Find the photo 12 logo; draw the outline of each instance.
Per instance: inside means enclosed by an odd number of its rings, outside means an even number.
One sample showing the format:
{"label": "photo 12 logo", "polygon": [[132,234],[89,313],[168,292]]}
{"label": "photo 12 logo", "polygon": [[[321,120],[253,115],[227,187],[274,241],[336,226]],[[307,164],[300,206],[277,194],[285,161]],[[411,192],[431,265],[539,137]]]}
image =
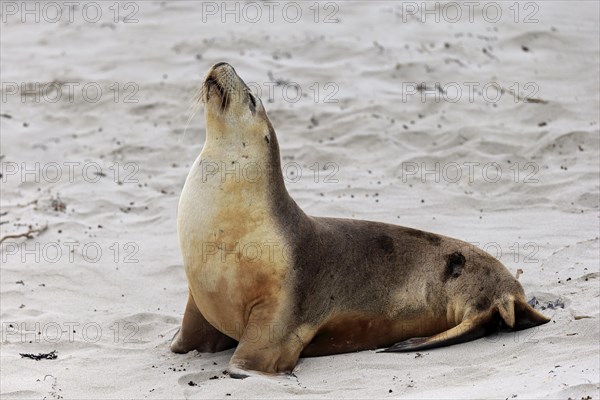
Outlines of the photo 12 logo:
{"label": "photo 12 logo", "polygon": [[139,85],[134,82],[127,82],[123,84],[116,82],[104,82],[101,84],[97,82],[82,82],[54,81],[52,82],[2,82],[1,86],[2,98],[2,103],[6,103],[17,96],[22,103],[56,103],[60,101],[65,101],[71,103],[78,102],[97,103],[104,98],[108,98],[115,103],[139,103],[137,96],[139,89]]}
{"label": "photo 12 logo", "polygon": [[500,2],[488,1],[484,2],[474,1],[459,1],[441,2],[423,1],[419,2],[409,1],[402,1],[401,6],[402,22],[407,23],[413,18],[423,23],[441,23],[439,22],[451,23],[466,22],[473,23],[481,18],[488,23],[497,23],[504,19],[513,21],[515,23],[540,23],[536,17],[539,11],[539,3],[530,1],[524,2]]}
{"label": "photo 12 logo", "polygon": [[1,262],[4,264],[11,263],[34,263],[38,264],[42,262],[51,264],[62,263],[84,263],[96,264],[103,261],[109,263],[120,264],[139,263],[138,254],[140,249],[138,243],[134,242],[102,244],[92,241],[81,242],[77,240],[69,240],[48,242],[42,243],[38,241],[24,241],[20,242],[3,239],[0,245]]}
{"label": "photo 12 logo", "polygon": [[317,23],[339,23],[340,19],[338,16],[340,8],[338,2],[303,2],[285,1],[281,2],[277,1],[251,1],[247,2],[233,1],[223,1],[219,2],[203,1],[201,4],[201,19],[203,23],[215,21],[223,23],[238,23],[242,22],[251,23],[267,22],[272,23],[282,21],[289,23],[296,23],[302,20]]}
{"label": "photo 12 logo", "polygon": [[[272,181],[278,176],[276,172],[277,165],[250,161],[244,162],[234,161],[230,163],[205,161],[200,166],[201,176],[202,182],[213,181],[217,180],[222,183],[229,181],[236,182],[259,183],[259,182]],[[339,170],[339,165],[333,162],[329,162],[322,164],[316,162],[304,169],[299,163],[291,161],[280,166],[284,181],[287,183],[298,183],[303,177],[312,178],[313,183],[340,183],[336,176]]]}
{"label": "photo 12 logo", "polygon": [[53,1],[0,1],[1,23],[15,22],[28,23],[68,23],[83,22],[95,24],[102,22],[127,23],[138,23],[139,3],[130,1],[124,2],[109,1],[95,2],[63,1],[59,2]]}
{"label": "photo 12 logo", "polygon": [[334,82],[326,82],[322,84],[319,82],[315,82],[303,89],[299,83],[283,80],[274,80],[260,84],[255,82],[248,82],[247,85],[255,96],[272,103],[277,99],[281,98],[288,103],[296,103],[303,98],[309,99],[316,103],[338,103],[339,101],[336,96],[339,91],[339,85]]}
{"label": "photo 12 logo", "polygon": [[0,163],[0,176],[2,183],[6,183],[10,181],[17,181],[23,183],[56,183],[67,180],[70,184],[82,178],[86,183],[97,183],[103,178],[108,176],[112,177],[113,181],[120,185],[127,183],[139,184],[139,180],[135,177],[139,171],[139,165],[133,162],[121,163],[116,162],[104,167],[98,163],[92,161],[82,162],[76,161],[52,162],[42,163],[38,162],[30,163],[22,162],[20,163],[8,161]]}
{"label": "photo 12 logo", "polygon": [[288,103],[297,103],[302,99],[311,100],[315,103],[339,103],[337,96],[339,89],[339,85],[334,82],[314,82],[308,85],[303,88],[299,83],[273,77],[269,71],[269,76],[272,81],[256,82],[250,81],[246,83],[247,88],[243,87],[238,90],[227,91],[228,98],[232,100],[244,100],[248,95],[247,90],[249,89],[254,96],[259,98],[264,102],[273,103],[281,99]]}
{"label": "photo 12 logo", "polygon": [[116,322],[107,327],[92,321],[83,323],[70,321],[66,322],[49,322],[43,323],[37,322],[33,323],[19,322],[2,322],[2,343],[55,343],[66,342],[70,343],[77,342],[97,343],[104,337],[110,338],[115,343],[122,343],[126,344],[141,343],[138,336],[139,330],[139,324],[132,322]]}
{"label": "photo 12 logo", "polygon": [[402,102],[407,102],[416,98],[423,103],[430,102],[434,102],[438,103],[442,101],[452,103],[456,103],[460,101],[467,101],[473,104],[477,99],[481,99],[487,103],[497,103],[505,96],[510,96],[515,103],[544,103],[545,101],[535,97],[539,92],[539,86],[534,82],[529,82],[522,84],[515,82],[511,84],[507,89],[497,82],[448,82],[444,83],[438,82],[402,82]]}
{"label": "photo 12 logo", "polygon": [[539,183],[539,179],[537,175],[540,169],[538,164],[531,162],[521,164],[517,162],[513,163],[503,171],[502,166],[496,162],[492,162],[484,163],[472,161],[466,161],[461,163],[453,162],[448,162],[442,163],[438,162],[432,163],[403,162],[401,166],[401,175],[403,183],[407,183],[409,180],[423,183],[434,182],[458,183],[465,179],[470,184],[478,180],[489,183],[497,183],[504,177],[510,177],[514,183]]}

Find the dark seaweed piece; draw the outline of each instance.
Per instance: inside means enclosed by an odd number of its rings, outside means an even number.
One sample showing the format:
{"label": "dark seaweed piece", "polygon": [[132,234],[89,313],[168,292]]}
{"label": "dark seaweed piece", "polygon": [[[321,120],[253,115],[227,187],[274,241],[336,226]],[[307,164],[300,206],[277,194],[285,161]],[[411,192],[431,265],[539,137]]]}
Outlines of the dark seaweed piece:
{"label": "dark seaweed piece", "polygon": [[20,354],[22,358],[29,358],[38,361],[44,359],[52,360],[57,358],[56,350],[53,351],[49,353],[38,353],[37,355],[30,353],[18,353]]}

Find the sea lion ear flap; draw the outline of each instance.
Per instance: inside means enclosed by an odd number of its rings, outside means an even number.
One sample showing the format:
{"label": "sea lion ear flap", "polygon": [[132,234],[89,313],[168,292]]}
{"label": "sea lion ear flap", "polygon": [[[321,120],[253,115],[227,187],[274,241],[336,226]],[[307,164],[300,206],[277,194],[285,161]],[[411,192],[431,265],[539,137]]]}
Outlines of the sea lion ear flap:
{"label": "sea lion ear flap", "polygon": [[502,299],[498,301],[497,306],[498,311],[501,317],[507,326],[514,329],[515,323],[515,301],[514,296],[510,295],[504,295]]}
{"label": "sea lion ear flap", "polygon": [[514,329],[517,330],[525,329],[541,325],[546,323],[551,320],[536,310],[523,300],[517,300],[515,303],[515,324]]}

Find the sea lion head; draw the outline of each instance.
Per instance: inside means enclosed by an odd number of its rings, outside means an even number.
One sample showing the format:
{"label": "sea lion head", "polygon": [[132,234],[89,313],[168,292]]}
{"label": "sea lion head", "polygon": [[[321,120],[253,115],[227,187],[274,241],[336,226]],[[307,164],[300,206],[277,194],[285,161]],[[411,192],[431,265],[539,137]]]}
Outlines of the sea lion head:
{"label": "sea lion head", "polygon": [[205,108],[206,127],[208,136],[230,139],[238,139],[247,145],[259,141],[269,143],[271,139],[273,129],[261,101],[238,75],[233,67],[227,63],[221,62],[212,66],[206,74],[201,93]]}

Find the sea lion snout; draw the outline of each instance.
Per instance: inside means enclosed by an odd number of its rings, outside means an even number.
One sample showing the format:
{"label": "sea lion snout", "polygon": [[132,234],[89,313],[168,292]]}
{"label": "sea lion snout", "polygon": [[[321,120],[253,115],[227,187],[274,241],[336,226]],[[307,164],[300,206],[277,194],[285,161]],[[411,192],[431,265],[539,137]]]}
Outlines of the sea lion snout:
{"label": "sea lion snout", "polygon": [[212,98],[216,97],[220,102],[222,108],[231,103],[233,93],[235,88],[239,86],[238,82],[240,80],[235,71],[230,65],[224,62],[220,62],[212,66],[209,70],[204,81],[204,101],[207,102]]}
{"label": "sea lion snout", "polygon": [[233,67],[229,64],[225,62],[220,62],[215,64],[209,69],[203,84],[203,93],[202,100],[207,106],[212,99],[214,104],[218,106],[217,108],[221,113],[227,111],[242,115],[247,109],[253,115],[255,115],[259,103],[246,84],[239,76]]}
{"label": "sea lion snout", "polygon": [[216,69],[223,66],[228,67],[233,69],[233,67],[229,64],[226,62],[219,62],[215,64],[214,64],[211,69],[214,71]]}

